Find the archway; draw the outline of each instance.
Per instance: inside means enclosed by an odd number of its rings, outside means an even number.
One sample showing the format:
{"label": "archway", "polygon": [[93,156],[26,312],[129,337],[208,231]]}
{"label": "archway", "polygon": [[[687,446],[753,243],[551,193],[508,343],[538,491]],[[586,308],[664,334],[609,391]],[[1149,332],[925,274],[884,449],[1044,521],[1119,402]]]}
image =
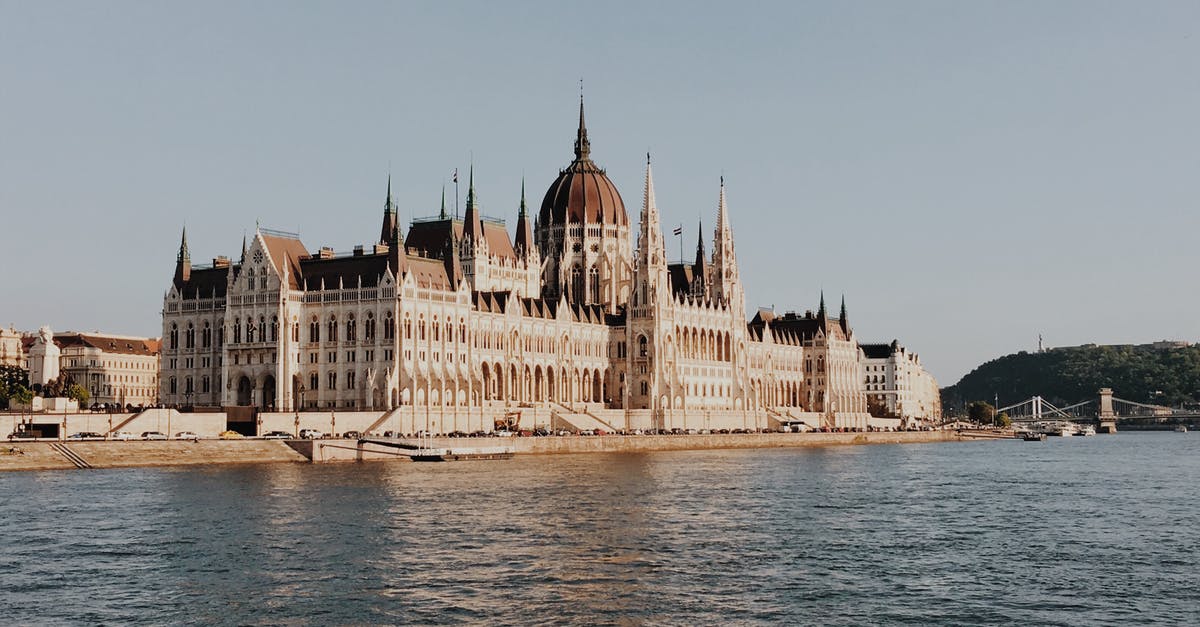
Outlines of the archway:
{"label": "archway", "polygon": [[237,405],[242,406],[248,406],[252,404],[253,385],[248,377],[243,376],[238,380],[237,395]]}
{"label": "archway", "polygon": [[275,409],[276,387],[276,381],[273,375],[267,375],[263,380],[260,408],[267,411]]}

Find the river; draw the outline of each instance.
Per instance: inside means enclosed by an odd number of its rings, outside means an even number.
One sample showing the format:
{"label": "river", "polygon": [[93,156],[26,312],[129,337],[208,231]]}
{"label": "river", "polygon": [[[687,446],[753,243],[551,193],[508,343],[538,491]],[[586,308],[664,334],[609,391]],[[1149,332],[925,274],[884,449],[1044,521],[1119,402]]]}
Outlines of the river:
{"label": "river", "polygon": [[704,624],[1055,625],[1200,624],[1200,499],[1200,434],[1134,433],[1086,438],[757,450],[529,456],[509,460],[435,464],[379,463],[328,465],[280,464],[239,466],[4,473],[0,480],[0,619],[6,624],[80,623],[325,624]]}

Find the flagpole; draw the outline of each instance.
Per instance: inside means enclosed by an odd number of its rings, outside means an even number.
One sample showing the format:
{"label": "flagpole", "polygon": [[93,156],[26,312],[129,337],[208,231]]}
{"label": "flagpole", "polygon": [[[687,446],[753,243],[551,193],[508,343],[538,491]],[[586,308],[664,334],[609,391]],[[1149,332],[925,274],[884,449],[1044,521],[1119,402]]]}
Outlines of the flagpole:
{"label": "flagpole", "polygon": [[684,265],[684,253],[682,229],[682,222],[678,229],[679,233],[680,255],[680,263]]}
{"label": "flagpole", "polygon": [[454,174],[455,190],[455,219],[457,219],[459,214],[459,185],[458,180],[457,167]]}

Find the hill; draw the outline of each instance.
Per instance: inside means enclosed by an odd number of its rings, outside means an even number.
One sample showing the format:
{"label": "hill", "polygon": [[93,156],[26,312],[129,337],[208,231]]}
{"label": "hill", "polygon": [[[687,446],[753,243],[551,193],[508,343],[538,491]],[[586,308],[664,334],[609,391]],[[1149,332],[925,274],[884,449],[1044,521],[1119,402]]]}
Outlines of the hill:
{"label": "hill", "polygon": [[1058,348],[1036,353],[1018,352],[984,363],[966,375],[957,383],[941,390],[945,407],[960,407],[971,401],[982,400],[990,403],[998,393],[1001,406],[1039,395],[1056,405],[1062,406],[1096,397],[1101,387],[1112,387],[1115,396],[1133,401],[1175,406],[1200,401],[1200,346],[1150,345],[1086,345],[1077,347]]}

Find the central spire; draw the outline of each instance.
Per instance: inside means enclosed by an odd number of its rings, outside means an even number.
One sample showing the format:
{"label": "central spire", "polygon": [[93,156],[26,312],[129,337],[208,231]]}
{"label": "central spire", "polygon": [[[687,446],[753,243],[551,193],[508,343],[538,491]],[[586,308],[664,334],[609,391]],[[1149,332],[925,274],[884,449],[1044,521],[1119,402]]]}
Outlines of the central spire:
{"label": "central spire", "polygon": [[583,96],[581,92],[580,98],[579,121],[579,126],[577,132],[577,138],[575,142],[575,152],[576,160],[586,160],[590,159],[590,143],[588,139],[585,121]]}

